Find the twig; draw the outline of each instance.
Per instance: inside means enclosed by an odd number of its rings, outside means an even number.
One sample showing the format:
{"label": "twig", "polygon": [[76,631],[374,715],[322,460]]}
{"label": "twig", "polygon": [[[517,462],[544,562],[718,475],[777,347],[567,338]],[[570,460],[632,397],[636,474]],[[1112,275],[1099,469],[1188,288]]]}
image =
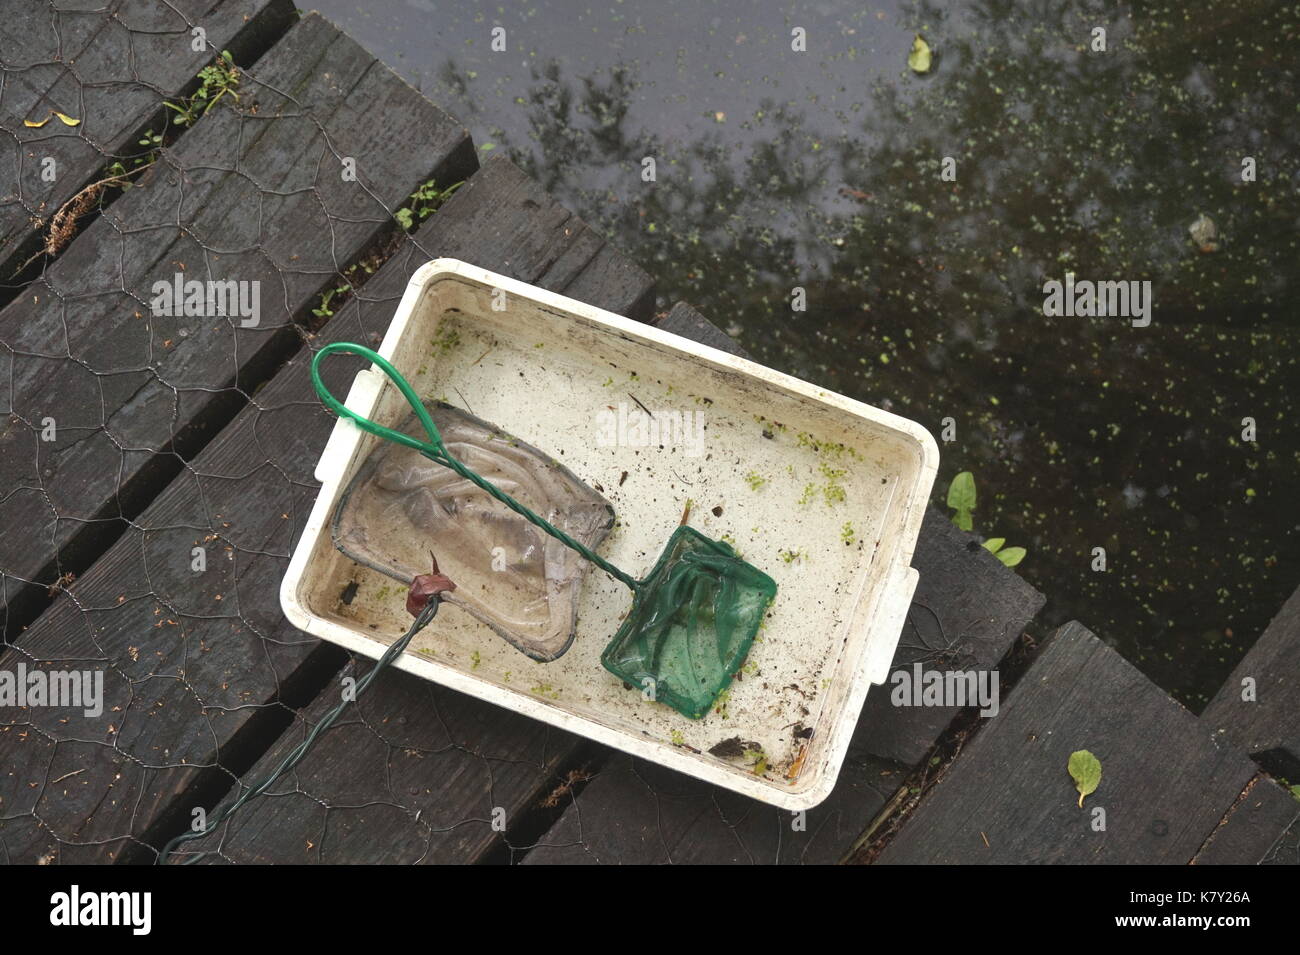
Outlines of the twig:
{"label": "twig", "polygon": [[[111,176],[88,185],[69,198],[50,219],[49,227],[42,248],[22,264],[11,277],[16,276],[43,255],[52,257],[60,253],[75,235],[75,223],[96,204],[105,189],[111,186],[121,186],[127,184],[125,176]],[[133,170],[131,174],[147,168],[154,163],[150,163]]]}

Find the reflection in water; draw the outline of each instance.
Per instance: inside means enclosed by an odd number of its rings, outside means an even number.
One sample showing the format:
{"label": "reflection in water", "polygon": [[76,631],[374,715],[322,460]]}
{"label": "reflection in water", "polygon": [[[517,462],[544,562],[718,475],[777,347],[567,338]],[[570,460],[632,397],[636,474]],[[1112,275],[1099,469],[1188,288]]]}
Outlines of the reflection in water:
{"label": "reflection in water", "polygon": [[[507,151],[562,200],[657,275],[662,304],[688,299],[767,364],[921,420],[937,435],[944,417],[956,420],[956,440],[944,445],[937,502],[957,470],[973,470],[981,493],[975,529],[1029,547],[1019,571],[1047,595],[1046,624],[1081,618],[1157,681],[1199,709],[1300,579],[1297,409],[1285,381],[1295,380],[1297,355],[1298,94],[1293,53],[1300,29],[1296,7],[1265,2],[1141,4],[1129,15],[1100,4],[991,0],[961,5],[824,3],[814,13],[766,10],[741,0],[592,5],[576,17],[557,0],[512,9],[423,11],[414,1],[366,4],[366,19],[353,21],[343,0],[323,8],[473,129],[476,142]],[[1152,282],[1152,325],[1136,329],[1124,318],[1044,317],[1042,285],[1070,271],[1082,279]],[[911,74],[904,60],[918,30],[938,54],[930,75]],[[1204,215],[1219,232],[1212,243],[1188,231]],[[507,28],[507,52],[489,51],[490,28]],[[656,157],[657,182],[640,181],[643,156]],[[807,30],[808,52],[790,50],[790,30]],[[1107,52],[1090,50],[1093,27],[1106,27]],[[807,289],[807,312],[790,310],[793,287]],[[1093,547],[1106,548],[1107,572],[1091,571]],[[1258,423],[1257,443],[1242,441],[1244,417]],[[1242,158],[1255,159],[1256,182],[1242,182]],[[956,161],[956,181],[941,179],[943,157]]]}

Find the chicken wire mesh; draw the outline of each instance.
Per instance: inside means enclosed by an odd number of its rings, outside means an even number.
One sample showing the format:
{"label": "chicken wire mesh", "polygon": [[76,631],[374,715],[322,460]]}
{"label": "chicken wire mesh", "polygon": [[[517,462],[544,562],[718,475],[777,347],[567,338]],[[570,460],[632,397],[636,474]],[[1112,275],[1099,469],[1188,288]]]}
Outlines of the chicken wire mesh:
{"label": "chicken wire mesh", "polygon": [[[302,345],[336,339],[377,343],[413,268],[444,251],[392,227],[395,211],[420,220],[435,203],[416,199],[430,170],[361,164],[354,187],[341,191],[338,170],[348,158],[410,155],[412,98],[384,110],[373,63],[309,20],[298,52],[264,65],[235,25],[273,5],[172,3],[27,3],[0,24],[0,131],[6,147],[0,197],[3,314],[0,325],[0,589],[7,624],[2,667],[103,672],[103,710],[36,706],[0,717],[0,852],[6,862],[151,861],[166,838],[188,827],[195,806],[213,807],[296,743],[337,695],[320,691],[367,668],[297,632],[280,616],[276,588],[315,492],[311,469],[332,423],[311,397]],[[740,861],[830,861],[896,790],[902,768],[867,756],[804,831],[791,831],[789,817],[401,674],[386,674],[297,771],[257,805],[200,845],[223,861],[432,861],[473,858],[613,861],[597,820],[614,806],[634,814],[657,861],[691,861],[721,840]],[[260,281],[261,312],[254,326],[236,309],[199,329],[153,313],[153,281],[177,276]],[[920,653],[953,660],[965,652],[939,628],[908,619]],[[215,28],[196,52],[193,31],[210,6],[229,12],[229,42]],[[194,54],[181,82],[160,82],[148,69],[180,50]],[[108,96],[142,103],[113,130],[98,128]],[[1296,863],[1300,842],[1295,825],[1271,849],[1266,861]],[[40,143],[69,172],[43,184]],[[300,54],[326,38],[334,54],[306,67]],[[361,142],[345,124],[377,108]],[[196,107],[200,68],[219,71]],[[91,53],[112,48],[111,72],[98,71]],[[204,113],[233,71],[238,84]],[[332,383],[342,388],[351,369],[339,368]]]}
{"label": "chicken wire mesh", "polygon": [[[0,209],[19,224],[6,253],[9,309],[0,320],[5,404],[3,530],[0,535],[0,573],[8,625],[4,665],[53,672],[98,671],[104,683],[97,708],[28,706],[0,721],[6,771],[0,779],[0,853],[7,862],[152,862],[165,839],[189,827],[194,808],[213,808],[276,752],[256,757],[288,727],[306,725],[319,690],[356,671],[355,662],[291,629],[280,616],[275,590],[316,490],[311,469],[332,423],[310,396],[302,345],[344,338],[376,344],[414,267],[438,253],[392,223],[418,225],[436,203],[424,170],[375,158],[399,154],[374,129],[416,104],[401,101],[360,130],[345,127],[368,103],[374,63],[314,18],[296,26],[266,57],[223,56],[223,46],[206,39],[182,82],[155,83],[143,66],[165,51],[190,50],[202,5],[117,3],[88,9],[55,2],[28,6],[0,37],[0,127],[15,152]],[[283,832],[293,848],[260,840],[261,852],[328,860],[353,851],[387,859],[473,858],[500,849],[506,816],[538,809],[591,756],[574,738],[394,673],[327,735],[320,748],[238,832]],[[155,311],[155,282],[236,278],[261,283],[259,316],[232,308],[199,327]],[[47,139],[69,148],[68,173],[36,187],[31,179]],[[115,129],[98,122],[95,92],[110,92],[136,107]],[[216,859],[253,859],[228,829],[208,839]],[[108,46],[124,72],[87,75],[89,51]],[[361,155],[354,187],[341,189],[337,169]],[[433,786],[450,776],[463,780],[454,799]],[[264,4],[225,6],[240,22]],[[355,368],[342,367],[329,376],[337,388]],[[441,129],[423,145],[447,151]],[[415,765],[421,781],[398,787]]]}

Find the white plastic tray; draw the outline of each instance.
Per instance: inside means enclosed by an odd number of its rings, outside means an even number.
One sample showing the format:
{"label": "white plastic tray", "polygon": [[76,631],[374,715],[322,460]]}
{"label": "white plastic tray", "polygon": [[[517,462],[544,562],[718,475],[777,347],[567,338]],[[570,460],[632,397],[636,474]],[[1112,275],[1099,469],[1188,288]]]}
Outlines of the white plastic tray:
{"label": "white plastic tray", "polygon": [[[791,811],[810,808],[830,794],[870,684],[885,681],[918,576],[909,564],[937,467],[936,442],[919,424],[717,350],[456,260],[438,259],[415,272],[380,349],[424,397],[446,399],[556,457],[614,504],[618,522],[600,552],[638,578],[651,567],[690,502],[690,523],[711,537],[726,539],[751,563],[773,576],[780,588],[746,666],[722,705],[697,722],[643,698],[601,667],[598,657],[632,601],[628,589],[593,568],[582,589],[575,644],[553,663],[534,663],[468,614],[448,605],[395,664],[406,671]],[[375,659],[409,626],[401,585],[344,557],[330,542],[330,521],[344,488],[379,440],[340,420],[315,470],[322,486],[281,588],[282,608],[295,627]],[[634,399],[654,412],[700,412],[706,428],[700,456],[678,442],[647,448],[598,441],[598,415]],[[376,369],[358,373],[346,404],[380,424],[394,426],[409,413],[405,402]],[[708,750],[736,738],[766,757],[721,758]],[[359,584],[348,604],[340,598],[351,582]]]}

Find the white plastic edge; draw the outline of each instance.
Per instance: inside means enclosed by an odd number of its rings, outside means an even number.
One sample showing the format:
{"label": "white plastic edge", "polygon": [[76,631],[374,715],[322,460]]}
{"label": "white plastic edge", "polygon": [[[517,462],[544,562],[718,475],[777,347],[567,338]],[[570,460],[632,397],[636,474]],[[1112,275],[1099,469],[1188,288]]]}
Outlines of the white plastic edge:
{"label": "white plastic edge", "polygon": [[[348,418],[338,418],[314,471],[315,479],[324,486],[340,479],[345,470],[353,448],[360,434],[358,426]],[[383,374],[369,368],[358,371],[343,404],[358,414],[368,415],[379,395],[385,381]]]}

